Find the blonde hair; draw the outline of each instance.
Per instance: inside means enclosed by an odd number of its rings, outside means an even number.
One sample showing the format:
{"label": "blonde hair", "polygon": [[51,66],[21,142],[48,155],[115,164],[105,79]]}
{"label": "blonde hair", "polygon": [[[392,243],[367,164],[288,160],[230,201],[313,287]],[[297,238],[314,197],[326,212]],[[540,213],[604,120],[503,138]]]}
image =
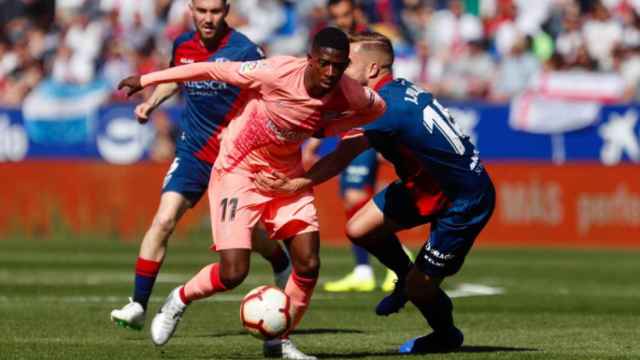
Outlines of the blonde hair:
{"label": "blonde hair", "polygon": [[350,44],[360,44],[360,51],[374,52],[380,55],[381,67],[390,67],[394,61],[394,51],[391,42],[388,37],[377,32],[362,32],[349,35]]}

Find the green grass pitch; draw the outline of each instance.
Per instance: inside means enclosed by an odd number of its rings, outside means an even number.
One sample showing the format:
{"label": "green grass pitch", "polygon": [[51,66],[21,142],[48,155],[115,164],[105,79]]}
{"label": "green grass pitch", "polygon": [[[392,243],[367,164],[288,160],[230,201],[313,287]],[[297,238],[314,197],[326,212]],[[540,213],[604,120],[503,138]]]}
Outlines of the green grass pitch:
{"label": "green grass pitch", "polygon": [[[417,358],[442,359],[640,359],[640,253],[636,251],[531,249],[500,249],[479,247],[473,250],[461,272],[445,283],[445,289],[456,296],[454,303],[456,323],[465,333],[465,345],[460,353],[417,356],[399,356],[394,352],[404,340],[427,333],[428,327],[416,309],[409,305],[402,313],[386,318],[376,317],[372,309],[384,293],[330,294],[318,287],[306,318],[292,338],[303,351],[326,359],[406,359]],[[153,347],[146,327],[142,332],[116,328],[109,320],[110,309],[123,305],[131,292],[132,270],[138,245],[86,238],[70,241],[0,240],[0,359],[261,359],[261,343],[242,330],[238,316],[239,300],[250,288],[273,282],[268,267],[259,256],[254,256],[251,274],[240,288],[205,301],[194,303],[187,311],[174,338],[163,348]],[[173,241],[150,304],[150,311],[155,313],[168,291],[216,258],[203,241]],[[348,249],[322,248],[321,282],[341,276],[351,269],[352,259]],[[375,264],[379,281],[384,276],[383,269]],[[502,294],[483,294],[502,290]]]}

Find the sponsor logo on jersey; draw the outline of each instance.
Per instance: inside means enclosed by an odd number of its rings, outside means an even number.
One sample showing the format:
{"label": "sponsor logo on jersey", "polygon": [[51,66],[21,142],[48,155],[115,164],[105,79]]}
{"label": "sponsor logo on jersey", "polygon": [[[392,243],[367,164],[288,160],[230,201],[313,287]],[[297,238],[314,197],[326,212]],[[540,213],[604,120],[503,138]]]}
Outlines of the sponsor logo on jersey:
{"label": "sponsor logo on jersey", "polygon": [[245,62],[240,66],[239,71],[241,73],[247,73],[263,67],[267,64],[263,61],[247,61],[249,62]]}
{"label": "sponsor logo on jersey", "polygon": [[293,130],[289,129],[283,129],[279,127],[274,123],[270,119],[266,123],[266,127],[275,135],[278,140],[283,141],[296,142],[304,140],[309,137],[308,133]]}
{"label": "sponsor logo on jersey", "polygon": [[211,80],[205,81],[188,81],[183,84],[187,90],[208,90],[215,91],[227,89],[228,85],[222,82]]}

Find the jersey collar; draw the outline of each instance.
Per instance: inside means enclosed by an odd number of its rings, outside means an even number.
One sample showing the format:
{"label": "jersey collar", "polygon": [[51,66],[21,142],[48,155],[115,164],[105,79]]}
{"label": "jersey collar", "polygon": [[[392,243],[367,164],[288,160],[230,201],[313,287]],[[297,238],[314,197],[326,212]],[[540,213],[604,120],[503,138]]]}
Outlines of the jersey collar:
{"label": "jersey collar", "polygon": [[393,80],[393,78],[392,74],[387,74],[374,85],[373,89],[377,91],[378,91],[387,84]]}
{"label": "jersey collar", "polygon": [[210,54],[213,54],[226,45],[231,37],[232,31],[231,27],[227,25],[225,31],[223,35],[218,42],[215,48],[214,48],[210,50],[206,48],[200,38],[200,34],[196,29],[195,33],[195,37],[199,45],[204,49]]}

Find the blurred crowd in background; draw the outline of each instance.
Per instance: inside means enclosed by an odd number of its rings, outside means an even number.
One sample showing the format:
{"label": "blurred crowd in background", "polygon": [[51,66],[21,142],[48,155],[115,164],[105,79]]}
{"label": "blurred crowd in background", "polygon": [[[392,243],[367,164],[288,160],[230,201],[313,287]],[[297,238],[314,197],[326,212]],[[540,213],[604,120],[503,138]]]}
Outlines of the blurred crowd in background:
{"label": "blurred crowd in background", "polygon": [[[358,21],[390,37],[397,54],[396,74],[419,83],[442,98],[505,102],[524,90],[533,75],[546,71],[576,70],[619,74],[626,86],[625,101],[640,100],[640,0],[356,0]],[[0,106],[19,106],[31,89],[46,78],[69,84],[84,84],[101,78],[114,85],[127,74],[147,72],[168,67],[172,42],[178,35],[192,27],[187,0],[0,0]],[[262,46],[268,54],[304,55],[314,31],[329,24],[326,0],[230,0],[231,12],[227,19],[228,23]],[[111,100],[122,100],[122,95],[114,90]]]}

